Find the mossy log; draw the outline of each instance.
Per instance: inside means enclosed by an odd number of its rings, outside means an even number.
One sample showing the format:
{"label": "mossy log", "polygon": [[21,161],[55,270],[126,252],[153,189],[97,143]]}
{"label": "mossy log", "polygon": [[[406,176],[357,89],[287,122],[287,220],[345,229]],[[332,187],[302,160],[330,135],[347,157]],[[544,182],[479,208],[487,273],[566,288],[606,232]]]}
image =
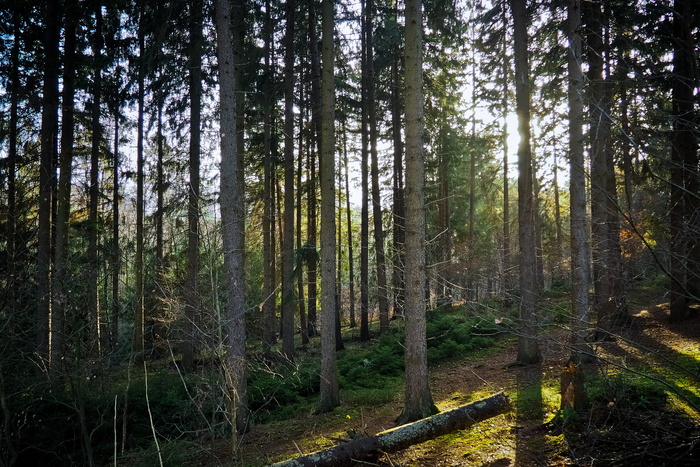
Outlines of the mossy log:
{"label": "mossy log", "polygon": [[415,444],[421,443],[452,432],[465,429],[477,423],[508,411],[509,405],[509,400],[503,392],[499,392],[483,399],[407,424],[396,427],[379,433],[375,435],[356,439],[331,448],[275,464],[273,467],[332,466],[351,465],[355,462],[372,460],[377,458],[380,452],[391,453],[405,449]]}

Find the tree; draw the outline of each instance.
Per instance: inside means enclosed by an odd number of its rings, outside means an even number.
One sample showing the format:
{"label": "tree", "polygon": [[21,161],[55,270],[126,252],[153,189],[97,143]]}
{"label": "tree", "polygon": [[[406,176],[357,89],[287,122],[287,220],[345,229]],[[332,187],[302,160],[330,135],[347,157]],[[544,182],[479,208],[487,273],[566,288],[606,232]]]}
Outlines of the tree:
{"label": "tree", "polygon": [[598,338],[609,338],[609,332],[628,321],[624,293],[620,260],[619,226],[614,159],[610,141],[610,85],[604,77],[605,66],[604,19],[600,4],[586,3],[582,11],[586,23],[587,31],[586,39],[587,45],[590,149],[591,207],[593,250],[593,272],[598,330]]}
{"label": "tree", "polygon": [[375,98],[376,79],[375,78],[373,28],[374,4],[373,0],[366,0],[365,10],[366,32],[366,41],[367,103],[369,134],[371,177],[371,190],[374,242],[374,246],[376,254],[376,266],[380,328],[382,333],[389,329],[389,310],[386,271],[386,258],[384,244],[383,220],[379,184],[379,170],[377,144],[378,135],[377,124],[377,114]]}
{"label": "tree", "polygon": [[425,178],[423,136],[424,119],[423,115],[422,40],[422,2],[418,0],[407,0],[405,14],[405,35],[406,39],[405,52],[406,182],[405,189],[406,213],[406,243],[405,262],[406,297],[405,314],[406,319],[405,356],[405,370],[406,376],[403,411],[396,421],[401,424],[423,418],[435,412],[435,408],[429,386],[427,360],[425,284],[425,233],[424,190]]}
{"label": "tree", "polygon": [[698,243],[692,236],[697,235],[698,220],[693,218],[698,216],[697,208],[699,204],[696,200],[699,186],[697,120],[695,109],[694,91],[698,85],[697,64],[697,57],[694,53],[690,22],[692,15],[690,2],[686,0],[675,0],[674,5],[673,28],[673,77],[672,102],[673,126],[671,146],[671,177],[670,212],[669,217],[671,233],[671,268],[672,280],[670,294],[670,321],[677,322],[689,317],[688,299],[691,293],[699,293],[696,287],[699,278],[693,279],[693,270],[697,271],[698,266],[693,264],[693,250],[699,248]]}
{"label": "tree", "polygon": [[284,163],[284,224],[282,270],[282,330],[282,352],[289,361],[293,361],[295,357],[294,342],[294,279],[293,275],[294,257],[294,118],[294,43],[295,17],[295,1],[291,0],[286,4],[285,55],[285,71],[284,122],[285,136]]}
{"label": "tree", "polygon": [[525,0],[510,0],[513,21],[515,73],[516,109],[520,139],[518,150],[518,217],[520,253],[520,331],[517,361],[526,364],[535,363],[541,360],[537,338],[536,318],[537,308],[536,297],[537,293],[536,274],[536,248],[534,223],[535,219],[535,207],[533,189],[532,161],[530,141],[530,85],[528,57],[528,37],[527,32],[528,16]]}
{"label": "tree", "polygon": [[52,230],[52,209],[55,187],[55,170],[54,165],[58,127],[58,113],[59,95],[58,91],[59,59],[59,12],[57,0],[47,0],[44,21],[44,36],[43,40],[44,60],[43,96],[42,100],[40,169],[39,188],[37,258],[37,355],[51,366],[50,342],[51,312]]}
{"label": "tree", "polygon": [[56,213],[53,298],[52,305],[53,329],[51,346],[54,356],[52,360],[53,372],[60,372],[60,360],[64,353],[64,334],[65,313],[68,305],[69,251],[69,224],[71,205],[71,189],[73,153],[75,122],[75,106],[76,30],[77,9],[75,3],[66,4],[64,54],[62,103],[62,124],[59,175],[57,195],[58,196]]}
{"label": "tree", "polygon": [[142,3],[139,8],[138,33],[138,46],[139,54],[137,66],[137,84],[138,88],[137,93],[138,110],[137,119],[137,184],[136,207],[136,255],[134,263],[136,277],[135,281],[136,309],[134,315],[134,325],[133,350],[137,357],[141,357],[144,350],[144,323],[145,317],[144,288],[144,212],[145,208],[144,201],[144,124],[145,100],[145,69],[146,65],[145,48],[145,7]]}
{"label": "tree", "polygon": [[217,55],[219,71],[221,161],[221,189],[220,202],[224,247],[224,266],[226,281],[226,296],[227,300],[225,318],[227,384],[231,401],[231,419],[234,426],[233,433],[245,431],[248,425],[248,413],[245,346],[246,342],[245,311],[244,236],[245,213],[244,202],[244,189],[237,174],[240,168],[239,159],[243,156],[237,152],[236,111],[236,72],[234,59],[231,5],[229,0],[216,0],[215,26],[217,35]]}
{"label": "tree", "polygon": [[590,325],[589,290],[590,264],[589,266],[590,249],[588,240],[586,186],[586,176],[584,162],[583,119],[583,89],[584,78],[582,70],[581,7],[581,0],[570,0],[568,12],[569,18],[568,28],[569,44],[568,64],[569,78],[569,147],[570,169],[570,207],[572,306],[573,321],[571,338],[572,350],[572,360],[577,363],[586,360],[590,349],[585,340]]}
{"label": "tree", "polygon": [[322,119],[320,170],[321,192],[321,275],[322,283],[321,312],[321,375],[319,412],[325,412],[340,404],[336,359],[336,311],[335,300],[336,290],[335,277],[336,273],[335,256],[335,140],[334,127],[335,123],[334,44],[334,2],[330,0],[322,0],[322,107],[321,111]]}
{"label": "tree", "polygon": [[193,368],[194,353],[196,352],[199,306],[198,282],[199,268],[200,168],[201,135],[202,73],[202,49],[203,5],[201,0],[191,0],[190,6],[189,82],[190,98],[190,130],[189,163],[188,218],[187,276],[185,290],[186,302],[186,338],[183,356],[183,366],[190,372]]}

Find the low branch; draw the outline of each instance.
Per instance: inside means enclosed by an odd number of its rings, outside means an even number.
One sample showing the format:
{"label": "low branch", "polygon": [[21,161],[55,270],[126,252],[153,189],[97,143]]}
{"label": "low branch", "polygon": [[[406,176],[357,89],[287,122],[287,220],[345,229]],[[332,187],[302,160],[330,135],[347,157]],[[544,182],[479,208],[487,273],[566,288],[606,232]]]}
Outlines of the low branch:
{"label": "low branch", "polygon": [[391,453],[405,449],[415,444],[421,443],[452,432],[465,429],[477,423],[508,411],[509,401],[503,391],[482,399],[414,422],[381,432],[375,435],[357,439],[322,451],[275,464],[273,467],[332,466],[350,465],[354,462],[376,459],[380,452]]}

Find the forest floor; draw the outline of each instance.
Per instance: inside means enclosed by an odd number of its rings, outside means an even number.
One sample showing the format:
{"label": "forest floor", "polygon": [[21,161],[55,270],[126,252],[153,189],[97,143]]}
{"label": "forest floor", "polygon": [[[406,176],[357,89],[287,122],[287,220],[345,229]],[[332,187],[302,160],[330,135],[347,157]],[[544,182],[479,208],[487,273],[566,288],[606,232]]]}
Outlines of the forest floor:
{"label": "forest floor", "polygon": [[[630,306],[632,325],[613,342],[603,344],[595,349],[601,359],[589,365],[588,373],[597,383],[589,388],[589,397],[596,399],[588,414],[560,416],[560,375],[568,358],[566,330],[552,327],[543,335],[540,345],[543,361],[539,365],[515,366],[516,352],[513,338],[504,338],[494,352],[478,361],[451,362],[430,368],[431,387],[436,404],[442,410],[503,390],[513,399],[512,410],[462,431],[414,446],[398,453],[384,454],[376,465],[405,466],[557,466],[640,465],[669,466],[700,465],[700,318],[696,312],[690,320],[674,325],[668,324],[668,306],[656,295],[636,292]],[[320,415],[302,414],[290,420],[256,425],[242,439],[238,461],[233,461],[220,450],[217,463],[250,466],[265,465],[291,457],[297,453],[308,453],[334,445],[351,434],[373,434],[395,426],[394,419],[401,411],[402,394],[397,394],[393,402],[357,411],[346,403],[331,413]],[[212,465],[210,458],[202,463]]]}

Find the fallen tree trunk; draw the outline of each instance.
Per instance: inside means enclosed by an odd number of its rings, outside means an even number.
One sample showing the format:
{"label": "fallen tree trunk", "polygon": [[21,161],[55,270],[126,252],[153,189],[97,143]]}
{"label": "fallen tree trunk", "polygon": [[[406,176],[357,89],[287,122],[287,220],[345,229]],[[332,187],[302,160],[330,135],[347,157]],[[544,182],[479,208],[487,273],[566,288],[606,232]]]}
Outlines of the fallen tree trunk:
{"label": "fallen tree trunk", "polygon": [[500,392],[485,398],[420,420],[384,431],[372,436],[356,439],[328,449],[275,464],[272,467],[333,466],[350,465],[354,462],[376,459],[380,452],[390,453],[402,450],[412,445],[424,442],[455,431],[465,429],[479,422],[508,411],[509,403],[507,396]]}

